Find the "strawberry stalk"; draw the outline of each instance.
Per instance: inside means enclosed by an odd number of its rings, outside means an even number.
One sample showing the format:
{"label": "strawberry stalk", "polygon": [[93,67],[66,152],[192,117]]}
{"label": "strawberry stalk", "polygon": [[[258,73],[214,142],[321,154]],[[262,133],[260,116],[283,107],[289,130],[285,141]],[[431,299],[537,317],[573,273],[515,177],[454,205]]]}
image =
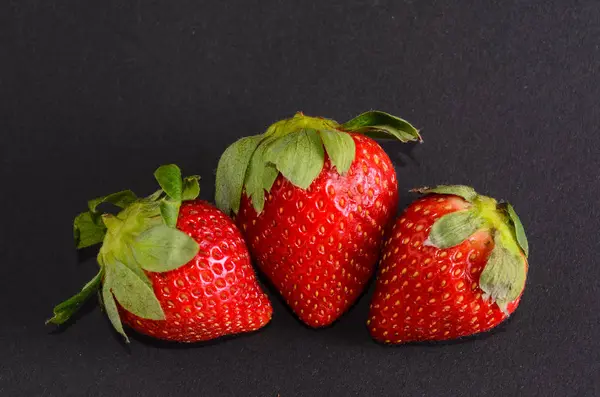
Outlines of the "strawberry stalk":
{"label": "strawberry stalk", "polygon": [[378,139],[395,139],[403,142],[422,141],[419,131],[408,122],[395,116],[379,111],[371,111],[362,114],[353,119],[341,124],[333,120],[307,116],[300,112],[291,118],[279,121],[271,125],[263,134],[242,138],[227,148],[219,160],[216,177],[216,205],[226,213],[238,213],[243,188],[250,198],[257,213],[261,213],[264,207],[265,191],[270,191],[279,172],[294,185],[302,189],[307,189],[323,169],[326,153],[340,175],[344,175],[350,167],[355,157],[355,144],[348,132],[354,132]]}
{"label": "strawberry stalk", "polygon": [[[175,228],[181,201],[195,199],[199,193],[198,175],[182,178],[180,169],[174,164],[159,167],[154,175],[161,188],[150,196],[139,199],[133,192],[126,190],[88,201],[89,210],[77,216],[74,221],[74,238],[77,249],[102,243],[97,259],[99,266],[99,271],[95,277],[86,284],[80,292],[55,307],[53,317],[46,322],[59,325],[65,323],[93,294],[101,289],[101,301],[114,328],[128,341],[119,316],[116,301],[128,311],[144,319],[163,320],[165,316],[145,271],[164,272],[175,269],[185,264],[198,253],[199,246],[191,237]],[[117,214],[101,213],[97,208],[104,203],[112,204],[121,209]]]}

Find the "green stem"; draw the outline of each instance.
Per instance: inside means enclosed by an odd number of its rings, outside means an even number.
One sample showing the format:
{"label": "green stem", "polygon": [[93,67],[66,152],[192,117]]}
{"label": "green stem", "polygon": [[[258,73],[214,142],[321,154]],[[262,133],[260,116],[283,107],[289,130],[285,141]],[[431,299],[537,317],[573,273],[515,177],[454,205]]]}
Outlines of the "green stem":
{"label": "green stem", "polygon": [[473,201],[474,207],[480,218],[484,219],[486,225],[491,229],[495,230],[498,235],[500,240],[505,248],[518,255],[520,254],[521,250],[513,237],[513,233],[509,226],[509,221],[504,213],[499,210],[497,201],[494,199],[486,196],[478,195]]}
{"label": "green stem", "polygon": [[313,129],[318,131],[326,129],[335,129],[340,125],[333,120],[317,117],[306,116],[303,112],[298,112],[291,118],[282,120],[275,123],[270,126],[265,134],[265,137],[269,136],[282,137],[291,133],[304,129]]}

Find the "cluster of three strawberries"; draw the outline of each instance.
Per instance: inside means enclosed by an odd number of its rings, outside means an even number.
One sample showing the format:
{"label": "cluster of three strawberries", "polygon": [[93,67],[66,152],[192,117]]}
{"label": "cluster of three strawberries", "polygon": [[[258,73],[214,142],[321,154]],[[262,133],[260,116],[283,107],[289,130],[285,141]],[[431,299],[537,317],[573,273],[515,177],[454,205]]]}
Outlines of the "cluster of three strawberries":
{"label": "cluster of three strawberries", "polygon": [[[95,291],[114,328],[128,340],[122,324],[144,334],[171,341],[194,342],[260,329],[271,320],[272,308],[268,298],[258,285],[250,256],[302,322],[312,327],[329,326],[355,303],[380,263],[367,325],[374,339],[386,343],[450,339],[490,330],[508,317],[518,305],[526,280],[528,246],[523,227],[511,204],[480,195],[468,186],[450,185],[418,189],[424,196],[413,203],[395,220],[399,189],[395,170],[388,156],[374,139],[395,139],[403,142],[422,141],[418,131],[407,121],[383,112],[369,111],[343,124],[328,119],[309,117],[301,113],[271,125],[265,133],[240,139],[226,149],[219,161],[216,178],[216,207],[199,199],[198,175],[184,178],[176,165],[161,166],[154,174],[161,188],[143,199],[128,190],[89,201],[89,209],[74,220],[75,239],[78,248],[102,243],[98,256],[99,272],[79,293],[57,306],[49,323],[64,324]],[[121,208],[116,215],[100,212],[98,207],[105,202]]]}

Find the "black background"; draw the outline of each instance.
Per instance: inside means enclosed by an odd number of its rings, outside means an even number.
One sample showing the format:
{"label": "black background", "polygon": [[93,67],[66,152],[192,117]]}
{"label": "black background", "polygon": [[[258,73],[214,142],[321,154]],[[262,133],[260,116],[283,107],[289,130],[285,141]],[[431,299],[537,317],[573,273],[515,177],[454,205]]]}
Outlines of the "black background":
{"label": "black background", "polygon": [[[20,1],[0,3],[0,124],[2,207],[0,245],[0,396],[109,396],[116,395],[280,396],[600,396],[598,228],[599,224],[600,112],[600,5],[597,1],[535,0],[473,1],[443,0],[299,1]],[[88,304],[72,326],[58,333],[43,325],[54,304],[73,294],[95,274],[96,266],[90,255],[77,256],[72,243],[72,220],[88,199],[128,187],[141,194],[154,191],[153,170],[162,163],[177,162],[187,174],[203,174],[201,197],[212,200],[215,168],[220,153],[237,138],[262,132],[270,123],[299,111],[344,121],[372,107],[403,116],[421,128],[426,143],[411,148],[396,142],[383,144],[397,167],[402,193],[411,187],[448,182],[469,184],[496,198],[511,199],[525,224],[532,248],[527,290],[516,314],[493,333],[452,343],[384,347],[371,341],[364,324],[370,293],[331,328],[315,331],[302,326],[270,291],[275,312],[271,325],[257,333],[205,345],[182,346],[148,342],[134,336],[131,346],[123,345],[95,304]],[[400,202],[404,207],[413,197],[405,193]]]}

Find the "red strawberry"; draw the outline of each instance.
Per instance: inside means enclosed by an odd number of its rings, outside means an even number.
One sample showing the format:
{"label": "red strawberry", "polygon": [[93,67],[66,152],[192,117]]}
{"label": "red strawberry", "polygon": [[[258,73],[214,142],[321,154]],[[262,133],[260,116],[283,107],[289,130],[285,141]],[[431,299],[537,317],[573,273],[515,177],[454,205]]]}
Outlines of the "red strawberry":
{"label": "red strawberry", "polygon": [[[90,210],[75,219],[75,235],[78,248],[103,242],[98,258],[100,270],[97,276],[78,294],[56,307],[50,323],[63,324],[94,291],[100,290],[104,307],[115,329],[127,339],[123,329],[122,322],[141,333],[165,340],[191,342],[213,339],[221,336],[257,330],[269,322],[272,312],[270,302],[257,283],[243,237],[231,219],[209,203],[195,199],[199,192],[198,177],[182,178],[178,167],[172,165],[159,168],[155,174],[162,188],[150,197],[139,200],[130,190],[90,201]],[[115,216],[108,214],[100,215],[95,207],[102,202],[109,202],[124,209]]]}
{"label": "red strawberry", "polygon": [[192,237],[199,245],[200,249],[197,255],[185,265],[168,272],[147,272],[155,294],[163,309],[166,321],[146,319],[140,317],[120,307],[121,320],[138,332],[163,339],[190,342],[212,339],[225,335],[253,331],[263,327],[270,321],[272,310],[269,300],[257,284],[247,248],[241,234],[233,222],[222,212],[208,203],[200,200],[195,200],[182,203],[176,228]]}
{"label": "red strawberry", "polygon": [[373,271],[378,258],[385,227],[394,216],[398,197],[395,171],[389,158],[378,144],[366,135],[380,136],[386,133],[403,141],[420,139],[418,132],[405,121],[380,112],[369,112],[341,126],[334,121],[297,115],[293,118],[276,123],[263,135],[241,139],[226,150],[220,161],[217,173],[217,203],[222,210],[238,212],[236,219],[260,268],[275,286],[298,317],[309,326],[318,327],[329,325],[351,306],[361,294]]}
{"label": "red strawberry", "polygon": [[428,195],[412,203],[395,223],[390,238],[386,241],[367,324],[373,338],[385,343],[401,343],[415,341],[451,339],[486,331],[496,326],[508,317],[518,305],[526,280],[528,245],[522,225],[512,206],[478,194],[471,188],[463,186],[440,186],[433,189],[418,189]]}

